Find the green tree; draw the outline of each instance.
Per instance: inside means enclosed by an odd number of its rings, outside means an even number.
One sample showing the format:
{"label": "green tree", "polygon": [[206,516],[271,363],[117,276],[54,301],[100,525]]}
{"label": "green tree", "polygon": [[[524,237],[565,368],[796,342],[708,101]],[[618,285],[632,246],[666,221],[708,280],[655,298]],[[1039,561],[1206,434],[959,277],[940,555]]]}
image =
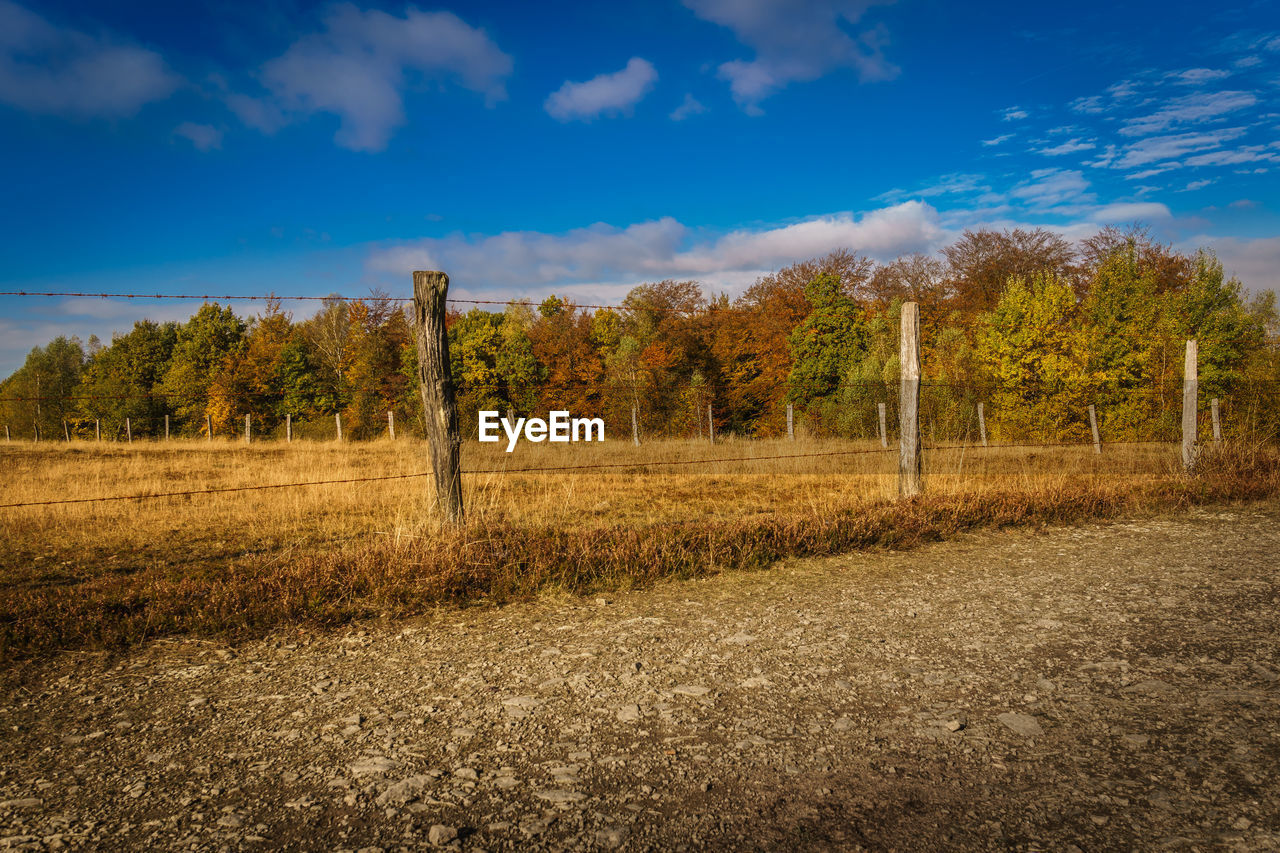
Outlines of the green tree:
{"label": "green tree", "polygon": [[162,378],[160,391],[168,396],[168,405],[183,433],[198,434],[204,431],[204,418],[208,412],[210,387],[229,355],[238,352],[243,344],[247,324],[235,315],[230,306],[223,307],[215,303],[206,303],[178,330],[171,358]]}
{"label": "green tree", "polygon": [[981,317],[978,338],[978,354],[997,384],[992,395],[992,434],[1004,440],[1042,441],[1077,440],[1087,435],[1086,410],[1091,389],[1085,339],[1078,326],[1078,309],[1071,287],[1057,276],[1038,274],[1028,278],[1016,277],[1009,281],[993,310]]}
{"label": "green tree", "polygon": [[819,274],[805,288],[805,295],[811,306],[810,314],[789,336],[792,366],[788,380],[788,398],[806,410],[813,425],[828,431],[837,427],[839,410],[838,389],[851,368],[861,362],[867,351],[867,332],[865,312],[842,288],[840,279],[831,274]]}

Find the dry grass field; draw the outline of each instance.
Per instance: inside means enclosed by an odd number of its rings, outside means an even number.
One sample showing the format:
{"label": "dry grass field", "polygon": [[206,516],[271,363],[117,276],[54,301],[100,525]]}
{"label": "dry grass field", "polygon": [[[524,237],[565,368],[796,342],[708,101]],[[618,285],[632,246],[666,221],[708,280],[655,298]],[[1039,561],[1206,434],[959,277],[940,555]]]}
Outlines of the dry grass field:
{"label": "dry grass field", "polygon": [[[328,623],[360,616],[414,612],[437,605],[508,600],[552,587],[580,593],[730,569],[758,568],[788,554],[831,553],[855,547],[905,546],[967,527],[1067,520],[1209,500],[1263,497],[1277,492],[1276,458],[1263,452],[1208,454],[1200,477],[1182,475],[1173,445],[1116,445],[1097,456],[1091,447],[956,449],[925,451],[925,498],[896,502],[896,455],[871,444],[812,441],[730,441],[715,444],[687,441],[558,445],[521,443],[511,455],[492,445],[466,444],[463,453],[465,497],[469,523],[460,531],[442,528],[434,511],[431,479],[424,476],[135,500],[0,508],[0,657],[15,658],[59,648],[124,646],[158,635],[194,632],[241,637],[289,622]],[[364,443],[53,443],[0,445],[0,504],[411,475],[430,471],[425,444],[405,440]]]}

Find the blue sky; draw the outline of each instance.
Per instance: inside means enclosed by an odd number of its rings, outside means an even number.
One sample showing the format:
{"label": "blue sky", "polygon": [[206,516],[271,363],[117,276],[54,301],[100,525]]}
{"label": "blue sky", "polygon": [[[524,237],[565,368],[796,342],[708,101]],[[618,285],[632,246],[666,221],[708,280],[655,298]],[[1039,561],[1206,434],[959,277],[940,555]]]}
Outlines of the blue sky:
{"label": "blue sky", "polygon": [[[413,268],[450,271],[453,295],[487,298],[558,293],[612,300],[640,281],[686,276],[735,295],[762,273],[844,246],[885,261],[904,251],[936,251],[969,226],[1041,225],[1080,238],[1103,224],[1141,220],[1178,247],[1212,246],[1250,290],[1275,289],[1280,278],[1280,11],[1276,3],[962,4],[937,0],[651,0],[637,3],[311,4],[272,0],[249,3],[0,3],[0,289],[243,293],[360,294],[375,286],[405,295]],[[0,376],[16,368],[29,348],[61,333],[107,337],[141,317],[185,319],[195,304],[0,297]]]}

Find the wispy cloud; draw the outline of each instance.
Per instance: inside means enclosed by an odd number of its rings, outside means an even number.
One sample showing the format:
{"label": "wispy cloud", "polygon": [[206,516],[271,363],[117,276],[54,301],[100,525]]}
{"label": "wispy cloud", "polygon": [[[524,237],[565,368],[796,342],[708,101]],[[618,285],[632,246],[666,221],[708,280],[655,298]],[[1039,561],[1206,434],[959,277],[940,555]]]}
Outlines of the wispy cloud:
{"label": "wispy cloud", "polygon": [[755,59],[726,61],[717,68],[720,78],[728,81],[735,101],[749,112],[758,113],[760,102],[793,82],[810,82],[839,69],[853,69],[863,83],[895,78],[899,69],[884,56],[889,34],[883,25],[858,27],[870,7],[894,0],[821,0],[799,3],[787,0],[686,0],[684,4],[700,18],[730,29],[741,43],[755,51]]}
{"label": "wispy cloud", "polygon": [[1073,139],[1056,145],[1044,147],[1036,149],[1037,153],[1048,156],[1060,156],[1095,149],[1097,146],[1096,142],[1078,139]]}
{"label": "wispy cloud", "polygon": [[1073,208],[1093,202],[1097,197],[1088,191],[1089,183],[1079,170],[1049,168],[1031,171],[1030,177],[1018,183],[1009,191],[1008,195],[1036,209],[1042,210],[1066,206]]}
{"label": "wispy cloud", "polygon": [[1194,68],[1178,72],[1172,72],[1165,77],[1175,83],[1186,85],[1198,85],[1223,79],[1231,76],[1231,72],[1223,69]]}
{"label": "wispy cloud", "polygon": [[1029,114],[1027,111],[1017,106],[1004,108],[1000,113],[1002,120],[1006,122],[1017,121],[1028,118]]}
{"label": "wispy cloud", "polygon": [[1192,132],[1149,137],[1123,147],[1124,153],[1113,163],[1113,168],[1128,169],[1159,162],[1177,160],[1193,153],[1221,147],[1224,143],[1237,138],[1245,133],[1244,128],[1226,128],[1208,132]]}
{"label": "wispy cloud", "polygon": [[567,81],[547,98],[543,106],[548,114],[562,122],[576,120],[588,121],[602,115],[629,114],[632,109],[652,88],[658,77],[656,69],[645,59],[633,56],[622,70],[603,74],[582,82]]}
{"label": "wispy cloud", "polygon": [[228,96],[227,104],[246,124],[269,133],[291,120],[322,113],[338,116],[340,124],[334,140],[341,147],[363,151],[384,150],[393,131],[406,121],[402,94],[414,79],[448,83],[483,95],[490,104],[506,97],[505,82],[513,67],[511,57],[501,51],[484,30],[472,27],[450,12],[422,12],[410,7],[402,18],[377,10],[363,11],[348,3],[333,7],[324,18],[323,31],[302,36],[281,56],[263,65],[260,76],[267,93],[263,98],[239,94]]}
{"label": "wispy cloud", "polygon": [[990,139],[982,140],[981,144],[986,147],[991,147],[998,146],[1013,138],[1014,134],[1002,134]]}
{"label": "wispy cloud", "polygon": [[0,0],[0,102],[30,112],[74,118],[120,118],[135,115],[143,105],[169,97],[182,83],[182,79],[168,67],[161,55],[137,46],[120,43],[108,37],[88,35],[74,30],[57,28],[44,18],[7,0]]}
{"label": "wispy cloud", "polygon": [[668,115],[673,121],[682,121],[694,115],[705,113],[708,109],[690,93],[686,93],[683,100],[679,106]]}
{"label": "wispy cloud", "polygon": [[1258,97],[1251,92],[1235,91],[1224,91],[1209,93],[1199,93],[1171,99],[1156,111],[1149,114],[1124,120],[1118,132],[1124,136],[1143,136],[1165,131],[1182,125],[1197,124],[1224,116],[1253,106],[1258,103]]}
{"label": "wispy cloud", "polygon": [[223,137],[223,131],[209,125],[193,123],[188,121],[182,123],[175,128],[173,132],[175,136],[187,139],[198,151],[208,151],[220,148]]}

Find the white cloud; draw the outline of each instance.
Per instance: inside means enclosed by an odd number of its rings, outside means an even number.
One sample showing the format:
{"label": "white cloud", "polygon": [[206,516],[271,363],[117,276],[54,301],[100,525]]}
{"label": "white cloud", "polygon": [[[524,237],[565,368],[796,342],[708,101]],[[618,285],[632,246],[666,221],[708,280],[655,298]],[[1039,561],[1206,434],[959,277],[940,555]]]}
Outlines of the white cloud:
{"label": "white cloud", "polygon": [[1269,150],[1259,145],[1254,146],[1244,146],[1230,150],[1213,151],[1190,157],[1185,160],[1184,165],[1193,167],[1234,165],[1253,162],[1280,162],[1280,154]]}
{"label": "white cloud", "polygon": [[118,118],[132,116],[145,104],[169,97],[183,81],[168,68],[162,57],[152,51],[67,29],[58,29],[43,18],[7,0],[0,0],[0,102],[26,111],[72,118]]}
{"label": "white cloud", "polygon": [[1171,129],[1179,125],[1195,124],[1219,118],[1257,104],[1259,99],[1251,92],[1235,91],[1224,91],[1212,93],[1199,93],[1171,99],[1164,106],[1150,114],[1125,120],[1118,132],[1124,136],[1142,136]]}
{"label": "white cloud", "polygon": [[986,147],[990,147],[997,146],[1013,138],[1014,134],[1002,134],[990,139],[985,140],[981,140],[981,144]]}
{"label": "white cloud", "polygon": [[1192,153],[1220,147],[1226,142],[1239,137],[1246,132],[1241,128],[1229,128],[1205,132],[1193,132],[1150,137],[1125,146],[1123,155],[1112,164],[1113,168],[1126,169],[1164,161],[1177,160]]}
{"label": "white cloud", "polygon": [[1073,139],[1056,145],[1037,149],[1037,153],[1048,156],[1059,156],[1093,149],[1097,147],[1095,142],[1077,139]]}
{"label": "white cloud", "polygon": [[1125,180],[1141,180],[1170,171],[1174,166],[1163,166],[1161,167],[1145,169],[1125,176]]}
{"label": "white cloud", "polygon": [[222,131],[209,125],[199,124],[187,121],[177,126],[173,132],[175,136],[186,138],[198,151],[207,151],[220,148],[223,137]]}
{"label": "white cloud", "polygon": [[734,99],[750,112],[759,112],[758,103],[793,82],[809,82],[841,68],[853,69],[862,82],[887,80],[896,76],[899,70],[883,56],[888,34],[882,25],[855,30],[870,7],[894,0],[811,0],[802,3],[791,0],[684,0],[685,5],[701,18],[730,29],[741,43],[753,49],[757,55],[752,61],[735,60],[719,65],[718,75],[729,83]]}
{"label": "white cloud", "polygon": [[904,252],[934,250],[948,235],[937,223],[937,213],[932,207],[917,200],[856,215],[845,213],[811,218],[795,223],[764,229],[739,229],[717,237],[692,229],[669,217],[622,228],[601,224],[557,234],[537,232],[510,232],[489,236],[455,235],[375,248],[366,261],[370,270],[403,275],[414,269],[445,269],[457,281],[473,288],[514,288],[578,282],[619,281],[635,282],[671,277],[697,277],[707,282],[750,281],[756,274],[844,247],[887,259]]}
{"label": "white cloud", "polygon": [[1030,113],[1016,106],[1012,106],[1001,111],[1002,120],[1007,122],[1021,120],[1028,117]]}
{"label": "white cloud", "polygon": [[1092,203],[1096,197],[1087,191],[1089,184],[1080,171],[1049,168],[1032,171],[1029,178],[1015,185],[1009,192],[1010,196],[1026,203],[1035,208],[1043,209]]}
{"label": "white cloud", "polygon": [[1230,71],[1220,69],[1194,68],[1179,72],[1172,73],[1166,76],[1174,83],[1186,85],[1197,85],[1208,82],[1216,81],[1231,76]]}
{"label": "white cloud", "polygon": [[559,121],[590,120],[603,114],[629,114],[631,110],[652,88],[658,76],[652,64],[640,57],[632,57],[621,71],[603,74],[583,82],[566,81],[560,89],[548,96],[544,104],[545,111]]}
{"label": "white cloud", "polygon": [[893,189],[877,195],[874,200],[895,203],[909,199],[931,198],[946,195],[968,195],[978,193],[990,192],[991,188],[985,181],[985,176],[980,174],[954,173],[937,177],[931,184],[911,190]]}
{"label": "white cloud", "polygon": [[1209,179],[1203,179],[1189,182],[1182,191],[1195,191],[1206,187],[1214,183],[1214,181]]}
{"label": "white cloud", "polygon": [[1168,220],[1172,218],[1172,214],[1169,208],[1163,203],[1150,202],[1123,202],[1106,205],[1090,213],[1088,217],[1089,221],[1102,225],[1137,221],[1148,222]]}
{"label": "white cloud", "polygon": [[1103,100],[1100,96],[1079,97],[1069,103],[1069,108],[1075,112],[1087,114],[1099,114],[1104,112],[1108,109]]}
{"label": "white cloud", "polygon": [[376,10],[362,11],[349,3],[333,7],[325,17],[323,31],[301,37],[281,56],[267,63],[259,75],[270,96],[261,99],[240,95],[228,97],[227,104],[247,125],[269,132],[292,119],[322,113],[336,115],[341,123],[334,139],[338,145],[355,150],[376,151],[384,149],[393,131],[405,122],[403,92],[418,82],[449,82],[484,96],[489,104],[506,97],[505,81],[512,71],[512,58],[502,52],[482,29],[473,28],[451,12],[423,12],[410,8],[402,18]]}
{"label": "white cloud", "polygon": [[1248,290],[1255,293],[1267,290],[1275,291],[1280,295],[1280,237],[1248,239],[1202,235],[1190,238],[1177,247],[1185,251],[1193,251],[1197,248],[1204,247],[1213,249],[1223,263],[1226,274],[1237,276]]}
{"label": "white cloud", "polygon": [[707,108],[689,93],[686,93],[682,102],[677,108],[670,113],[669,117],[675,121],[682,121],[688,117],[706,112]]}

